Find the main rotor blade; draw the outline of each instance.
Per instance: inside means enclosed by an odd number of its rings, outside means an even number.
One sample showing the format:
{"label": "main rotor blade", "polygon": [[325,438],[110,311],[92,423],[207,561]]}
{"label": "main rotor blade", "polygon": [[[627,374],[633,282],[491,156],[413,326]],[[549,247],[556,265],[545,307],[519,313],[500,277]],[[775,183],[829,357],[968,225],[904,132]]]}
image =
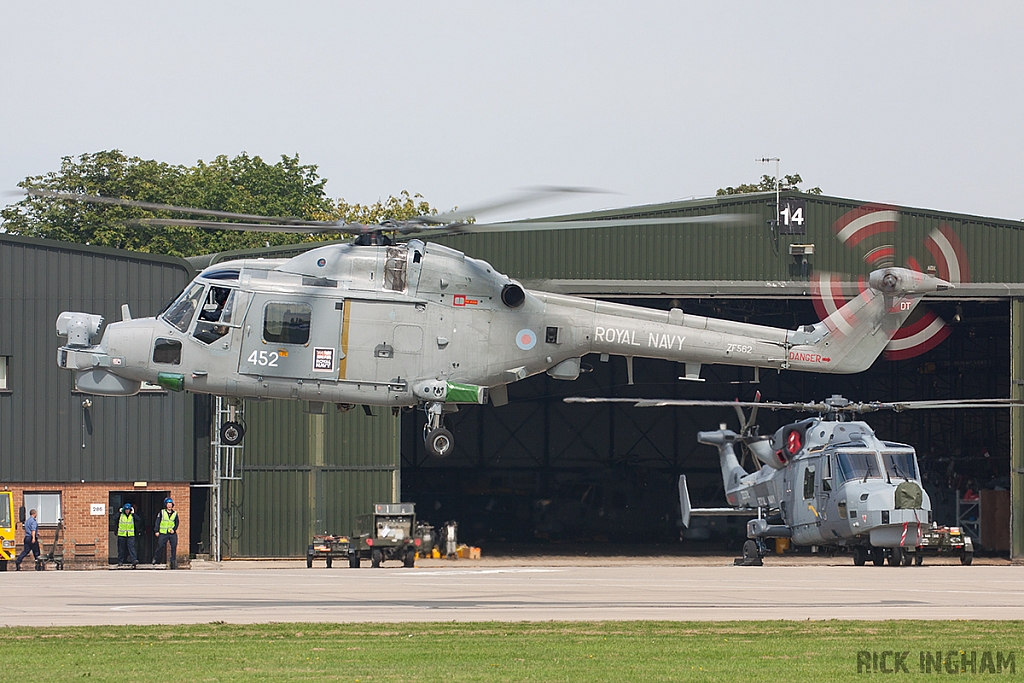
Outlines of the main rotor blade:
{"label": "main rotor blade", "polygon": [[898,412],[905,410],[936,409],[968,409],[1019,408],[1024,407],[1024,401],[1012,399],[994,398],[984,399],[944,400],[932,400],[893,402],[873,402],[851,403],[844,405],[832,405],[822,402],[765,402],[664,399],[568,397],[562,400],[567,403],[629,403],[639,408],[662,407],[717,407],[760,408],[774,411],[783,410],[824,413],[832,412],[863,413],[890,410]]}
{"label": "main rotor blade", "polygon": [[960,401],[952,400],[929,400],[894,402],[880,403],[854,404],[873,407],[878,405],[877,409],[889,409],[898,412],[905,410],[936,409],[976,409],[999,408],[1013,408],[1024,407],[1024,401],[1006,398],[992,398],[990,399],[965,399]]}
{"label": "main rotor blade", "polygon": [[601,228],[695,224],[719,224],[741,226],[754,224],[758,218],[750,214],[712,214],[704,216],[670,217],[649,218],[578,220],[564,221],[530,221],[476,224],[462,223],[454,225],[446,225],[436,228],[409,226],[408,232],[424,232],[442,235],[452,234],[493,233],[535,231],[571,230]]}
{"label": "main rotor blade", "polygon": [[189,226],[210,229],[220,229],[236,231],[267,232],[307,234],[323,234],[327,233],[350,234],[358,235],[373,230],[370,226],[351,224],[306,225],[282,224],[244,223],[180,219],[137,219],[128,222],[133,224],[158,227],[175,226]]}
{"label": "main rotor blade", "polygon": [[560,195],[575,194],[609,194],[604,190],[594,188],[563,186],[536,186],[527,188],[515,194],[465,208],[434,215],[424,215],[411,219],[411,222],[435,225],[445,225],[462,222],[474,217],[479,214],[516,206],[521,206],[555,198]]}
{"label": "main rotor blade", "polygon": [[711,407],[766,408],[770,410],[793,409],[810,405],[805,403],[792,403],[708,400],[698,399],[651,399],[637,398],[567,397],[562,400],[567,403],[630,403],[637,407]]}
{"label": "main rotor blade", "polygon": [[116,205],[159,211],[164,211],[261,222],[291,225],[324,226],[331,226],[335,223],[328,221],[313,221],[292,217],[277,217],[203,209],[140,201],[105,196],[58,192],[30,187],[24,190],[28,195],[88,203]]}

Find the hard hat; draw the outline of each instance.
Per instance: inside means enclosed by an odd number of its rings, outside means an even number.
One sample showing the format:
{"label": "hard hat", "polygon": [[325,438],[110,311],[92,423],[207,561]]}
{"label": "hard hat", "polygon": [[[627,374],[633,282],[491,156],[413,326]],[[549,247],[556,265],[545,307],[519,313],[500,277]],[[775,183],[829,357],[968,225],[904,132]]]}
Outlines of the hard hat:
{"label": "hard hat", "polygon": [[123,507],[124,510],[131,510],[133,506],[132,507],[131,503],[125,503]]}
{"label": "hard hat", "polygon": [[165,499],[164,502],[165,505],[169,503],[173,505],[174,504],[172,499],[169,497]]}

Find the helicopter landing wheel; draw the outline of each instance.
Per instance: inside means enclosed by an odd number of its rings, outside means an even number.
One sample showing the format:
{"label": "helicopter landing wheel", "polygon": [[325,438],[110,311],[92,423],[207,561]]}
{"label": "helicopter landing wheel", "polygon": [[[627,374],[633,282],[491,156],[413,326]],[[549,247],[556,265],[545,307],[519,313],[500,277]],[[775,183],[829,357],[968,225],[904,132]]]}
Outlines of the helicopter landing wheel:
{"label": "helicopter landing wheel", "polygon": [[442,458],[450,453],[454,445],[454,438],[450,431],[442,427],[429,431],[425,436],[425,444],[428,452],[436,457]]}
{"label": "helicopter landing wheel", "polygon": [[903,563],[903,552],[901,547],[895,547],[891,549],[889,557],[889,562],[890,566],[901,566]]}
{"label": "helicopter landing wheel", "polygon": [[884,549],[875,547],[872,547],[870,550],[871,559],[874,566],[883,566],[885,562],[885,558]]}
{"label": "helicopter landing wheel", "polygon": [[761,565],[763,556],[759,549],[758,544],[755,540],[748,540],[744,542],[742,549],[742,559],[745,564]]}
{"label": "helicopter landing wheel", "polygon": [[239,422],[229,421],[222,424],[220,431],[220,440],[223,445],[230,446],[235,446],[241,443],[245,433],[245,427]]}
{"label": "helicopter landing wheel", "polygon": [[853,553],[853,559],[855,566],[864,566],[868,556],[868,550],[863,546],[855,546]]}

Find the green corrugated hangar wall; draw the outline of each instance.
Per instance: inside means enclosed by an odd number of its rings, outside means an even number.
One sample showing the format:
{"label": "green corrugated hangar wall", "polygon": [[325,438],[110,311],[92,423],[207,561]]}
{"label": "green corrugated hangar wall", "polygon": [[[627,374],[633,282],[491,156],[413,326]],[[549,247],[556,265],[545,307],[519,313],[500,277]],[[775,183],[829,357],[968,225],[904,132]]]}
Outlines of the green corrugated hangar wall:
{"label": "green corrugated hangar wall", "polygon": [[398,435],[399,418],[386,409],[375,408],[371,418],[359,410],[339,414],[332,405],[325,414],[309,414],[307,403],[296,401],[246,401],[245,418],[248,427],[239,481],[226,482],[222,556],[227,557],[282,557],[304,555],[312,533],[350,534],[358,516],[371,510],[374,503],[399,500]]}

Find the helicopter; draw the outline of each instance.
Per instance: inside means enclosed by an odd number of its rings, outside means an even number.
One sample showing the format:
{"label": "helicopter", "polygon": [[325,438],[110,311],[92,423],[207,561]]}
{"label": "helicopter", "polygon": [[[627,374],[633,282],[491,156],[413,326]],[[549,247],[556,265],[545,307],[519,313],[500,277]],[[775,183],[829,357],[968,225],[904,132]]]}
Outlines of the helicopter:
{"label": "helicopter", "polygon": [[[788,538],[796,545],[852,550],[854,565],[863,566],[869,558],[876,565],[904,566],[923,563],[925,549],[941,536],[941,546],[955,550],[963,564],[972,564],[973,542],[957,528],[941,528],[934,524],[930,499],[923,487],[915,450],[912,446],[880,439],[866,422],[849,419],[856,415],[883,410],[948,409],[1021,407],[1024,403],[1008,399],[938,400],[891,402],[852,402],[837,394],[822,402],[804,403],[761,402],[759,393],[756,401],[668,400],[569,397],[563,400],[570,403],[630,403],[638,407],[715,406],[736,408],[741,425],[738,433],[721,424],[718,430],[697,432],[697,441],[718,448],[727,508],[692,508],[685,474],[678,479],[682,524],[688,528],[691,516],[728,516],[746,513],[756,518],[748,520],[742,558],[736,564],[762,565],[768,538]],[[755,422],[758,409],[813,412],[818,415],[782,426],[772,436],[760,436]],[[760,465],[754,472],[748,472],[740,465],[736,452],[738,443],[748,448]],[[743,408],[752,408],[748,418]]]}
{"label": "helicopter", "polygon": [[[625,356],[630,384],[635,356],[684,362],[686,379],[698,380],[702,363],[833,373],[857,373],[869,367],[925,294],[953,287],[933,274],[893,266],[872,271],[863,292],[819,322],[791,330],[685,314],[679,307],[666,311],[527,289],[486,262],[441,244],[424,242],[421,236],[487,232],[572,229],[705,222],[744,223],[751,216],[725,214],[704,217],[474,223],[470,209],[370,226],[214,211],[28,188],[30,194],[63,200],[118,204],[149,210],[204,215],[217,220],[141,218],[143,225],[190,225],[204,228],[350,235],[356,239],[315,248],[288,259],[243,259],[219,263],[205,269],[156,317],[134,318],[123,304],[122,320],[105,325],[101,316],[84,312],[62,312],[56,322],[57,335],[66,339],[57,351],[57,366],[74,372],[77,391],[102,396],[130,396],[146,381],[169,390],[226,396],[230,399],[295,399],[347,409],[356,405],[422,409],[426,415],[424,438],[428,452],[440,458],[451,452],[455,442],[442,417],[460,404],[507,404],[507,385],[543,372],[558,380],[575,380],[586,370],[581,359],[588,354]],[[237,445],[244,438],[244,424],[232,418],[221,426],[222,444]],[[581,191],[573,188],[545,188],[532,194]],[[505,200],[482,208],[511,205]]]}

